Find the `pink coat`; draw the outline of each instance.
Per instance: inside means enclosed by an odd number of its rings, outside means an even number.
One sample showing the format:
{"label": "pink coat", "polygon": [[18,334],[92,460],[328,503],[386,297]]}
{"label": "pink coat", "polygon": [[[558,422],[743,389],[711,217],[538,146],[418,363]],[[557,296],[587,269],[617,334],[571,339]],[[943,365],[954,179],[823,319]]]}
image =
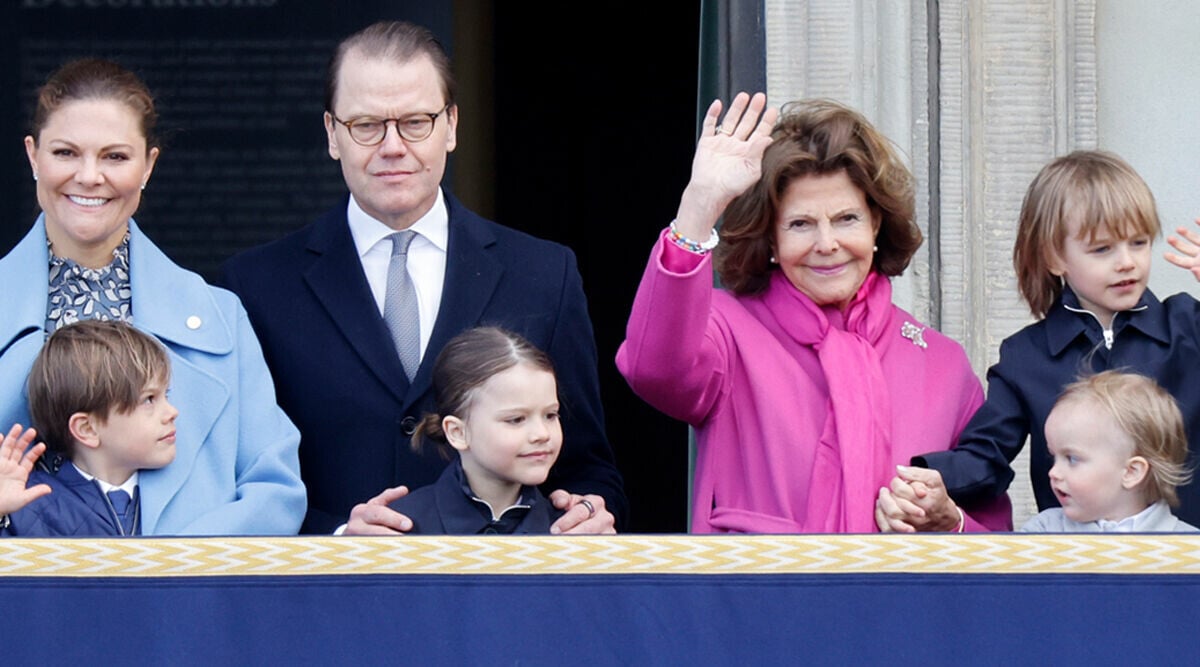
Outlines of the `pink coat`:
{"label": "pink coat", "polygon": [[[845,480],[829,475],[830,463],[817,457],[839,457],[838,449],[817,444],[829,441],[833,408],[817,345],[800,345],[766,306],[773,290],[794,290],[785,280],[773,280],[765,294],[743,297],[712,288],[711,258],[693,256],[661,239],[654,249],[637,294],[616,365],[638,395],[663,412],[696,427],[697,453],[692,532],[743,532],[794,533],[828,531],[828,526],[812,525],[813,507],[829,506],[826,489],[842,489]],[[877,461],[870,472],[853,467],[858,463],[834,461],[834,469],[848,469],[843,477],[866,474],[864,487],[850,487],[845,509],[862,526],[873,515],[875,494],[894,475],[894,464],[907,464],[912,456],[951,447],[984,397],[960,345],[935,331],[923,328],[915,318],[890,303],[890,282],[880,275],[868,282],[882,301],[879,339],[873,343],[886,388],[872,392],[890,403],[890,420],[880,428],[890,437],[891,461]],[[1009,530],[1012,517],[1006,497],[996,505],[967,518],[967,530]],[[696,263],[689,271],[671,272],[663,262],[678,267]],[[794,314],[808,316],[808,311],[795,309]],[[799,292],[774,297],[796,298]]]}

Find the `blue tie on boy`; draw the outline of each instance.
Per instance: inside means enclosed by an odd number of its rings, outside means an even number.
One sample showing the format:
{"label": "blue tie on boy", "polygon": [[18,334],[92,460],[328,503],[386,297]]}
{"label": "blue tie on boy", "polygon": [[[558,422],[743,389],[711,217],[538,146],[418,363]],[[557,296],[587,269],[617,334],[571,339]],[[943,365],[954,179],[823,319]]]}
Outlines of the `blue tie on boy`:
{"label": "blue tie on boy", "polygon": [[115,489],[107,492],[107,496],[117,520],[121,526],[123,535],[134,535],[139,533],[137,522],[138,511],[129,493],[121,489]]}

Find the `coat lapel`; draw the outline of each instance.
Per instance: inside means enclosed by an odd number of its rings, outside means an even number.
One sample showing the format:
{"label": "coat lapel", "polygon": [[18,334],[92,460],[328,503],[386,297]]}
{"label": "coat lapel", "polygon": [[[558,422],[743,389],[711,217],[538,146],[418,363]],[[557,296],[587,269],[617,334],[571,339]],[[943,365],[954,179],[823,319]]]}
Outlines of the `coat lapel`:
{"label": "coat lapel", "polygon": [[[166,345],[171,353],[171,401],[182,408],[177,421],[176,457],[171,464],[159,470],[144,470],[140,476],[142,533],[153,534],[163,510],[190,476],[201,448],[232,395],[224,379],[215,376],[190,361],[195,352],[209,357],[233,353],[233,324],[226,321],[210,287],[197,275],[178,267],[144,236],[131,219],[130,224],[130,269],[133,321],[138,328],[154,335]],[[210,446],[233,446],[237,443],[210,443]]]}
{"label": "coat lapel", "polygon": [[409,384],[385,324],[372,297],[348,227],[344,208],[322,218],[313,229],[307,248],[318,256],[305,273],[304,279],[332,320],[367,366],[399,400],[403,399]]}
{"label": "coat lapel", "polygon": [[430,388],[432,371],[437,355],[451,338],[466,329],[478,325],[504,271],[503,265],[492,256],[490,249],[496,242],[494,234],[482,220],[466,209],[454,197],[446,196],[449,213],[448,253],[442,299],[431,338],[417,374],[404,399],[406,407],[415,402]]}

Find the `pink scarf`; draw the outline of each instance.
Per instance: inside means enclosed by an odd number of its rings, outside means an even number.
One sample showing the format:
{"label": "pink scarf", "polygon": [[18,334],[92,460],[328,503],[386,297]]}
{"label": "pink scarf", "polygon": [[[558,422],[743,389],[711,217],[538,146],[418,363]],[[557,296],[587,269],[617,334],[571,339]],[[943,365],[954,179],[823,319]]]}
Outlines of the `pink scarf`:
{"label": "pink scarf", "polygon": [[781,270],[776,272],[761,300],[778,325],[799,344],[816,349],[829,391],[828,420],[817,446],[803,525],[808,532],[865,533],[876,531],[872,512],[879,486],[891,478],[891,401],[876,348],[892,313],[890,280],[872,271],[844,313],[845,331],[831,325],[822,309],[790,283]]}

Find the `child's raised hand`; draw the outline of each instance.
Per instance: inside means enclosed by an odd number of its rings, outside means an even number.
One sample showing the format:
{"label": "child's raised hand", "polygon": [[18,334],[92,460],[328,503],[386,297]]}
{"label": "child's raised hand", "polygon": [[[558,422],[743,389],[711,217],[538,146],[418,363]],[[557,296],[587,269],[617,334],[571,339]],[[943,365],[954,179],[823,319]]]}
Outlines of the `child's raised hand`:
{"label": "child's raised hand", "polygon": [[0,444],[0,515],[10,514],[24,507],[34,500],[51,492],[51,488],[45,484],[40,484],[30,488],[25,488],[34,464],[46,449],[44,442],[30,447],[36,435],[36,431],[31,428],[26,430],[19,424],[14,424]]}
{"label": "child's raised hand", "polygon": [[[1200,281],[1200,231],[1181,226],[1176,229],[1176,235],[1172,235],[1167,238],[1167,242],[1176,252],[1165,251],[1164,257],[1167,261],[1189,271]],[[1200,217],[1195,223],[1200,226]]]}

